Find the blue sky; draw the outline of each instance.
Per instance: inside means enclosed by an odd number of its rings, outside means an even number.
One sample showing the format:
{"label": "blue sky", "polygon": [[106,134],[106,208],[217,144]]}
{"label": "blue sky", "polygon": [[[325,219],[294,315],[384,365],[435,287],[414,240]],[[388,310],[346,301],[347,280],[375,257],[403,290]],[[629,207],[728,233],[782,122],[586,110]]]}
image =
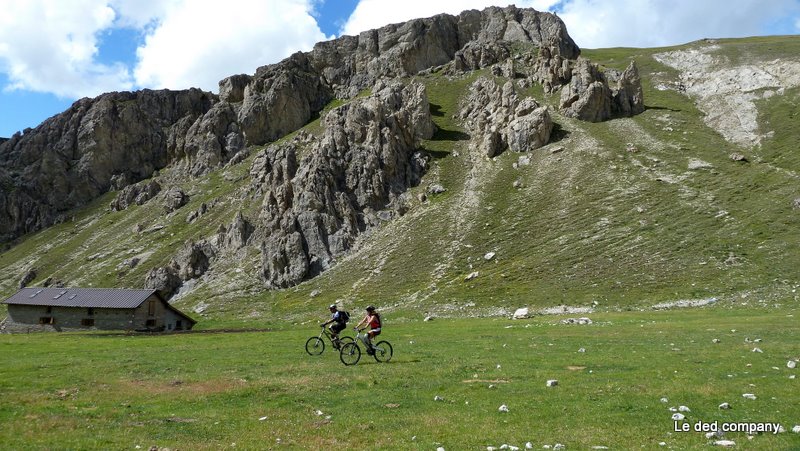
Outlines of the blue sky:
{"label": "blue sky", "polygon": [[[217,80],[236,73],[253,73],[260,65],[274,63],[296,51],[308,51],[315,42],[392,23],[443,12],[454,13],[470,8],[481,9],[490,5],[504,6],[509,2],[485,0],[251,0],[228,0],[222,4],[193,0],[0,0],[0,89],[0,137],[7,137],[19,130],[36,126],[43,120],[68,108],[75,100],[117,90],[199,87],[216,92]],[[515,5],[557,12],[580,47],[589,48],[624,46],[647,47],[678,44],[706,37],[731,37],[800,33],[800,0],[671,0],[517,0]]]}

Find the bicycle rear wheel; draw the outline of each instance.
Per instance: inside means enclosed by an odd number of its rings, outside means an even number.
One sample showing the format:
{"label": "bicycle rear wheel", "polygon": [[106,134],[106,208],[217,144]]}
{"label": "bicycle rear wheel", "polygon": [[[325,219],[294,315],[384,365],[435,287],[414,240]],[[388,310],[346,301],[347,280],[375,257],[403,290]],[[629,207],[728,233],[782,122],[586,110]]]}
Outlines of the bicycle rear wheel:
{"label": "bicycle rear wheel", "polygon": [[313,356],[322,354],[324,350],[325,346],[324,342],[321,338],[317,337],[312,337],[307,340],[305,345],[305,349],[308,354]]}
{"label": "bicycle rear wheel", "polygon": [[361,355],[361,351],[355,342],[350,342],[344,345],[343,345],[340,351],[340,360],[346,365],[353,365],[357,363],[360,359]]}
{"label": "bicycle rear wheel", "polygon": [[388,341],[381,341],[376,344],[373,347],[374,354],[373,355],[376,361],[381,362],[388,362],[392,357],[393,353],[393,349],[391,345]]}

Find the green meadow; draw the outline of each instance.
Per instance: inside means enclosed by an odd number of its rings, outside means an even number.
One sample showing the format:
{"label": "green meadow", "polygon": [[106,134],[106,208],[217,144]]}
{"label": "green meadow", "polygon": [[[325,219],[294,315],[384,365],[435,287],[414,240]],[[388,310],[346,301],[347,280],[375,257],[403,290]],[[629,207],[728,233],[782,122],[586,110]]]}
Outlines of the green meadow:
{"label": "green meadow", "polygon": [[[206,331],[168,335],[81,333],[0,335],[0,439],[3,449],[228,449],[444,449],[448,450],[500,448],[504,444],[524,449],[528,442],[535,449],[562,444],[568,449],[707,449],[712,441],[701,432],[677,432],[671,409],[687,406],[685,423],[778,422],[786,431],[779,434],[724,434],[740,449],[800,449],[800,435],[791,431],[800,422],[797,371],[787,363],[800,357],[796,303],[758,308],[719,303],[705,308],[594,313],[588,325],[562,324],[568,316],[539,316],[529,319],[435,319],[429,322],[386,319],[384,338],[394,344],[394,356],[389,363],[379,363],[365,354],[356,366],[344,366],[329,346],[321,356],[311,357],[302,348],[306,339],[319,332],[314,320],[302,325],[285,324],[258,331]],[[547,387],[547,380],[558,380],[557,386]],[[730,410],[718,408],[727,401]]]}

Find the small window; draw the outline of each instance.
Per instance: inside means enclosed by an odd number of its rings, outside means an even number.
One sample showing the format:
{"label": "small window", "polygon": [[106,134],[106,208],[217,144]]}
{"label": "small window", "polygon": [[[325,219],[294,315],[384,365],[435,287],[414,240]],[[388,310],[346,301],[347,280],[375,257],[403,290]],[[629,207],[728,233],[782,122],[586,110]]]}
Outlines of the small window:
{"label": "small window", "polygon": [[155,311],[156,301],[154,300],[150,300],[148,304],[148,314],[149,316],[153,316],[155,315]]}
{"label": "small window", "polygon": [[82,319],[81,322],[81,326],[88,327],[93,327],[95,323],[95,320],[92,318],[88,318],[86,319]]}
{"label": "small window", "polygon": [[54,318],[52,317],[40,317],[39,320],[39,324],[45,325],[46,324],[54,324]]}
{"label": "small window", "polygon": [[147,327],[155,327],[156,325],[156,320],[154,319],[147,319],[145,325]]}
{"label": "small window", "polygon": [[94,313],[94,308],[89,308],[87,309],[87,313],[89,316],[93,316],[95,312]]}

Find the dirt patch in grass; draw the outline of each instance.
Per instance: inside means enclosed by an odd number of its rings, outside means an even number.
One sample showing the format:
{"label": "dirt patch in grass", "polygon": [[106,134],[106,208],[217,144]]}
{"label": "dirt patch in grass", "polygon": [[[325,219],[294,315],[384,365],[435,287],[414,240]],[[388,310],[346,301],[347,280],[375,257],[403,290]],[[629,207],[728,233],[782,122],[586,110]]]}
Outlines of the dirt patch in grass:
{"label": "dirt patch in grass", "polygon": [[164,381],[122,380],[118,383],[123,392],[144,393],[158,395],[183,393],[194,395],[206,395],[225,392],[246,386],[246,382],[242,380],[233,380],[218,379],[198,382],[185,382],[180,380]]}
{"label": "dirt patch in grass", "polygon": [[468,380],[464,380],[461,382],[466,383],[508,383],[511,381],[499,379],[492,380],[480,379],[470,379]]}

